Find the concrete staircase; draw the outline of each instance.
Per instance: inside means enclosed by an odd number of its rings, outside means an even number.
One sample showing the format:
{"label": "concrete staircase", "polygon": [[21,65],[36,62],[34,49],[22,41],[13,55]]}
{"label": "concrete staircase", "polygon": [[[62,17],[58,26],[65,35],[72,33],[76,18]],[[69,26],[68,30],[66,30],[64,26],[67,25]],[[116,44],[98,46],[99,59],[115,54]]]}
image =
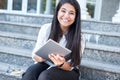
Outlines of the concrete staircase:
{"label": "concrete staircase", "polygon": [[[38,15],[40,16],[30,15],[25,15],[7,14],[0,14],[0,80],[20,80],[21,76],[21,75],[33,62],[31,58],[31,53],[33,48],[34,48],[40,26],[45,23],[51,22],[52,16]],[[81,78],[84,80],[120,80],[120,24],[118,24],[106,22],[86,21],[82,20],[82,31],[86,38],[86,47],[83,56],[81,64]]]}

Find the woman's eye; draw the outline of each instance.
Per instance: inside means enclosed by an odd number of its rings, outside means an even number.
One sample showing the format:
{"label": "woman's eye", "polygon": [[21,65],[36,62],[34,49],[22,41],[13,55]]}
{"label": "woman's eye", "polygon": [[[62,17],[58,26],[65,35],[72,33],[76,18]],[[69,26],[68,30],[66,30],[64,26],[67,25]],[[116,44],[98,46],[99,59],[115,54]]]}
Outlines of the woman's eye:
{"label": "woman's eye", "polygon": [[75,13],[71,13],[69,14],[73,14]]}
{"label": "woman's eye", "polygon": [[65,10],[61,10],[61,12],[65,12]]}
{"label": "woman's eye", "polygon": [[69,14],[74,15],[75,13],[74,12],[70,12]]}

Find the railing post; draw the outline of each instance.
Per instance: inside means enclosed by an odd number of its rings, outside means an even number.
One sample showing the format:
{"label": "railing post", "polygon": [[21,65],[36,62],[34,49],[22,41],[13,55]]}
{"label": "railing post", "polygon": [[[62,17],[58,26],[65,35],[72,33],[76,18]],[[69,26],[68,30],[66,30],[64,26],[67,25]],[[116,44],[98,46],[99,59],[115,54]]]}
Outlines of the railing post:
{"label": "railing post", "polygon": [[56,0],[56,5],[57,5],[60,0]]}
{"label": "railing post", "polygon": [[28,0],[24,0],[22,3],[22,12],[25,13],[27,12],[27,7],[28,7],[26,3],[28,3]]}
{"label": "railing post", "polygon": [[38,13],[42,14],[43,12],[43,0],[37,0],[37,14],[40,14]]}
{"label": "railing post", "polygon": [[119,7],[116,14],[112,17],[112,22],[119,23],[120,23],[120,0],[119,1]]}
{"label": "railing post", "polygon": [[86,0],[76,0],[79,2],[81,9],[81,19],[86,19],[84,20],[89,19],[91,18],[87,11],[86,2]]}
{"label": "railing post", "polygon": [[52,0],[46,0],[46,7],[45,14],[51,14],[52,12]]}
{"label": "railing post", "polygon": [[[13,1],[12,0],[8,0],[7,7],[7,9],[10,13],[12,10],[12,5]],[[8,5],[8,3],[9,3],[9,4]]]}

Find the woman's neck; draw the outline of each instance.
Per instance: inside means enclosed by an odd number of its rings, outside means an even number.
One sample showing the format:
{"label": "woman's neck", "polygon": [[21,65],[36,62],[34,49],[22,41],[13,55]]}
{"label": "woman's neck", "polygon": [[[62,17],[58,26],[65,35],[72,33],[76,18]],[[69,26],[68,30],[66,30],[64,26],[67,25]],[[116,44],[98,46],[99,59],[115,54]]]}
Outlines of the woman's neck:
{"label": "woman's neck", "polygon": [[68,28],[64,27],[61,27],[62,33],[65,34],[68,32]]}

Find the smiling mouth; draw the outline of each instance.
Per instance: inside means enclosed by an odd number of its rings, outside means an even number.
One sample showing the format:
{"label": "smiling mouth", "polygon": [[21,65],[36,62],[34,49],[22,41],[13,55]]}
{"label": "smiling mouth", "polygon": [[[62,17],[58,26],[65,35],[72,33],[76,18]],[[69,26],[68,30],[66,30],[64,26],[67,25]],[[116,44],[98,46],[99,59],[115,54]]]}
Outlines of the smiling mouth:
{"label": "smiling mouth", "polygon": [[62,21],[68,23],[66,22],[70,22],[68,20],[64,19],[62,19]]}

